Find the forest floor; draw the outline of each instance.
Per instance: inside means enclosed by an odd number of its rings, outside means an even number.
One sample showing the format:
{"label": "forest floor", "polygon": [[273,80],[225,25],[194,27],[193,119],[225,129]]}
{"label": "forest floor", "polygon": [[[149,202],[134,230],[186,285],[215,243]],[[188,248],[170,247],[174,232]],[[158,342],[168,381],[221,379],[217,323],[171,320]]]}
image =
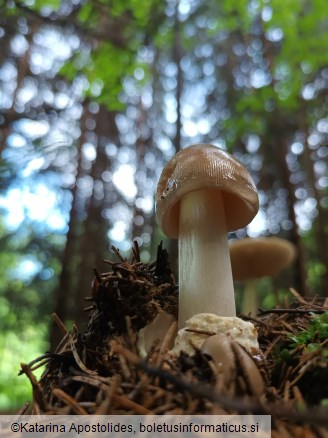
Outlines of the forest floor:
{"label": "forest floor", "polygon": [[[116,249],[118,262],[106,261],[110,266],[110,272],[100,274],[96,270],[88,310],[89,320],[86,331],[81,334],[75,325],[70,333],[57,316],[53,315],[63,333],[63,339],[54,353],[47,353],[28,364],[22,364],[21,374],[26,374],[32,384],[33,400],[20,410],[19,414],[105,414],[109,415],[134,414],[142,415],[153,414],[197,415],[202,414],[253,414],[272,415],[272,437],[328,437],[328,301],[317,298],[305,299],[292,290],[290,304],[283,309],[260,310],[256,317],[240,316],[246,320],[251,320],[257,329],[260,353],[254,357],[245,351],[238,353],[231,340],[231,351],[236,352],[236,357],[228,374],[216,364],[212,357],[196,348],[192,356],[182,352],[174,355],[168,347],[175,332],[169,329],[161,342],[154,346],[143,359],[138,352],[138,331],[152,321],[157,312],[164,311],[176,317],[178,308],[178,292],[169,266],[167,252],[159,245],[157,259],[152,265],[140,263],[138,248],[135,244],[131,261],[124,259]],[[33,371],[43,365],[47,366],[39,381],[35,378]]]}

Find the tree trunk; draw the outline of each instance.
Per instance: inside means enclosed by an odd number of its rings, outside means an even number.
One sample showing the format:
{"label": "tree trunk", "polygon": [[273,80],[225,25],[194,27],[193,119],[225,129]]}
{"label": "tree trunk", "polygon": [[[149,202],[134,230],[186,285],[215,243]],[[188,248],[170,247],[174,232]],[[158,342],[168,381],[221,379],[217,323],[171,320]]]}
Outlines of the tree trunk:
{"label": "tree trunk", "polygon": [[[173,139],[173,143],[176,154],[181,148],[181,131],[182,127],[181,118],[181,102],[183,82],[183,73],[180,65],[182,56],[182,51],[180,37],[180,25],[179,21],[178,12],[176,11],[175,17],[174,38],[172,51],[173,61],[176,65],[177,69],[177,83],[176,94],[177,112],[177,116],[175,136]],[[178,278],[178,239],[170,239],[168,251],[169,255],[171,268],[175,278]]]}
{"label": "tree trunk", "polygon": [[[83,224],[83,233],[80,237],[79,249],[80,253],[79,263],[77,267],[77,272],[72,272],[72,274],[77,281],[72,292],[73,304],[73,320],[77,325],[80,331],[83,331],[87,318],[84,309],[87,305],[84,298],[91,295],[91,283],[94,275],[93,268],[100,270],[103,268],[103,259],[109,258],[109,243],[107,235],[109,224],[102,214],[103,210],[107,207],[112,207],[112,205],[106,205],[105,198],[105,194],[106,190],[102,175],[106,171],[111,171],[111,163],[106,154],[105,147],[108,139],[117,145],[118,133],[115,121],[115,117],[116,113],[108,111],[101,105],[99,111],[96,117],[96,127],[95,127],[97,150],[96,158],[93,163],[91,168],[90,175],[93,181],[93,188],[91,196],[87,201],[86,212],[86,218]],[[103,184],[104,188],[104,197],[100,200],[98,184]],[[112,184],[109,189],[114,190]]]}
{"label": "tree trunk", "polygon": [[[82,147],[85,140],[85,123],[87,116],[87,111],[85,105],[81,123],[81,136],[77,144],[76,173],[75,182],[71,190],[72,197],[72,201],[65,246],[63,253],[61,262],[62,268],[59,278],[59,282],[54,294],[54,313],[65,323],[67,319],[71,318],[69,302],[69,297],[72,292],[72,275],[76,270],[76,254],[78,254],[78,243],[79,235],[78,231],[80,224],[78,209],[79,200],[77,183],[83,174],[82,161]],[[49,334],[50,350],[54,352],[63,335],[57,325],[52,321]]]}

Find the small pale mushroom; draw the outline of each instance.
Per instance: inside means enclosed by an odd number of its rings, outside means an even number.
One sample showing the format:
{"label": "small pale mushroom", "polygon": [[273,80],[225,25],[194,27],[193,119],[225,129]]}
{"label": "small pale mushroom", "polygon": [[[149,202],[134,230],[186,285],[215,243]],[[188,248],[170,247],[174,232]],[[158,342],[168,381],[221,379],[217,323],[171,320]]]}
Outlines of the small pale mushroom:
{"label": "small pale mushroom", "polygon": [[[247,169],[231,155],[215,146],[207,144],[197,144],[179,151],[168,163],[163,170],[159,180],[156,196],[156,210],[157,220],[164,234],[170,238],[179,239],[179,314],[178,318],[179,328],[188,327],[188,321],[197,314],[214,315],[219,318],[233,318],[232,326],[237,324],[233,282],[232,277],[227,232],[244,227],[253,219],[258,210],[258,197],[256,187]],[[212,316],[210,326],[205,322],[206,329],[215,330],[215,322],[212,328]]]}
{"label": "small pale mushroom", "polygon": [[245,285],[243,294],[242,313],[256,315],[258,308],[258,299],[256,285],[258,279],[264,277],[276,277],[281,271],[289,266],[295,258],[296,252],[294,244],[284,239],[276,237],[266,237],[264,238],[247,238],[233,241],[230,245],[230,251],[232,271],[232,276],[235,281],[243,281]]}
{"label": "small pale mushroom", "polygon": [[246,388],[250,395],[260,396],[264,394],[265,390],[264,382],[260,372],[253,358],[243,347],[226,335],[222,333],[207,338],[202,345],[200,351],[204,354],[210,356],[216,365],[224,380],[224,386],[228,387],[232,384],[237,382],[237,378],[240,377],[245,381]]}
{"label": "small pale mushroom", "polygon": [[147,325],[138,331],[138,339],[137,346],[139,354],[142,358],[146,357],[149,352],[155,347],[162,342],[170,329],[173,333],[172,338],[168,340],[170,341],[167,347],[169,349],[173,347],[174,339],[177,330],[176,325],[176,318],[172,315],[164,311],[160,311],[156,316],[152,322]]}

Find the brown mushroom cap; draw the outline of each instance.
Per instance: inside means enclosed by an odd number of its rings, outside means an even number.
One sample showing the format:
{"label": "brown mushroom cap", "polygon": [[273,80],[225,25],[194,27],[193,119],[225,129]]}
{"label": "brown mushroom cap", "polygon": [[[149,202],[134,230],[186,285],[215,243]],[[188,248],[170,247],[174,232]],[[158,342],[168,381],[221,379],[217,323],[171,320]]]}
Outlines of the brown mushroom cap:
{"label": "brown mushroom cap", "polygon": [[296,254],[295,247],[292,243],[284,239],[272,237],[266,238],[249,238],[233,241],[230,245],[230,250],[232,273],[234,280],[244,280],[269,276],[273,277],[277,275],[292,262]]}
{"label": "brown mushroom cap", "polygon": [[179,151],[168,163],[163,170],[159,181],[156,196],[156,210],[157,220],[164,233],[170,238],[178,238],[179,232],[179,210],[180,199],[187,193],[206,188],[213,190],[221,191],[223,203],[225,208],[227,231],[231,231],[246,226],[255,216],[259,207],[257,191],[254,183],[247,169],[237,160],[228,153],[213,145],[207,144],[197,144]]}

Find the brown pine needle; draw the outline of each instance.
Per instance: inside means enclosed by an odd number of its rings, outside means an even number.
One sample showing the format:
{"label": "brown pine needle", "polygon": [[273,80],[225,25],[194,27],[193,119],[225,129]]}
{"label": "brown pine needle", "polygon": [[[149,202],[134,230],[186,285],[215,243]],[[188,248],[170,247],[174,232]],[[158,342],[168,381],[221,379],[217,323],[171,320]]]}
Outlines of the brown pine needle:
{"label": "brown pine needle", "polygon": [[93,375],[97,375],[97,372],[89,369],[86,367],[80,358],[78,353],[73,339],[71,335],[69,335],[69,341],[72,352],[72,353],[77,364],[81,370],[88,374]]}
{"label": "brown pine needle", "polygon": [[64,335],[68,333],[68,331],[64,324],[55,312],[51,316],[52,318],[63,333]]}
{"label": "brown pine needle", "polygon": [[80,415],[88,415],[88,412],[83,408],[80,405],[77,401],[68,394],[61,389],[59,388],[54,388],[53,390],[53,394],[62,401],[73,410],[74,413]]}

